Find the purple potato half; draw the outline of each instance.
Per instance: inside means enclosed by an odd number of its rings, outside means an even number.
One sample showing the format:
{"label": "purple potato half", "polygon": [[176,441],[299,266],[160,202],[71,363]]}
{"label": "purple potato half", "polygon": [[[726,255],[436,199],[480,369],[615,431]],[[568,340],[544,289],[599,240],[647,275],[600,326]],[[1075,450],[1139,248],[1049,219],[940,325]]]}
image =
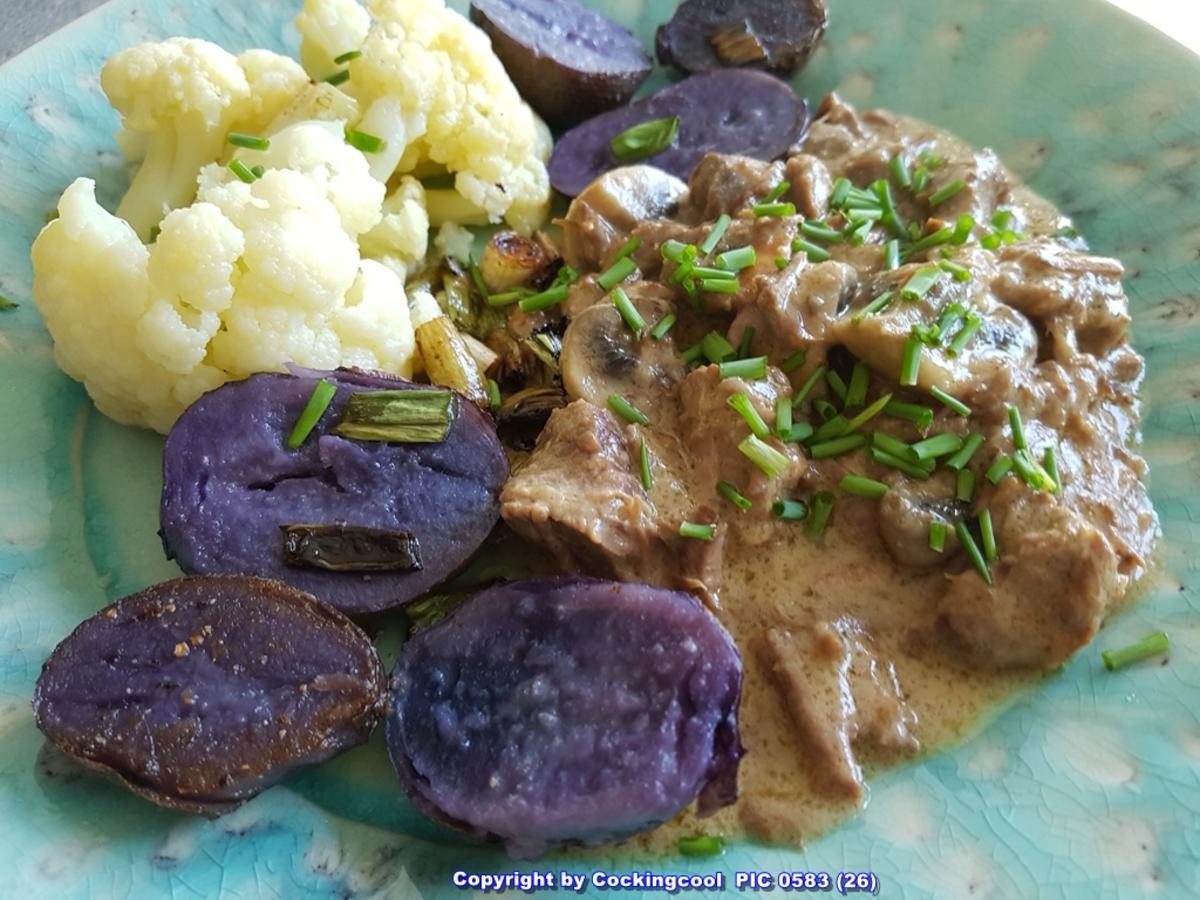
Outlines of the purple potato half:
{"label": "purple potato half", "polygon": [[45,663],[35,689],[34,708],[38,727],[60,751],[110,776],[138,794],[162,806],[212,816],[236,807],[298,768],[318,763],[366,740],[381,714],[385,699],[385,673],[371,641],[350,619],[308,594],[268,579],[237,576],[200,576],[171,580],[124,598],[85,621],[57,646]]}
{"label": "purple potato half", "polygon": [[828,14],[823,0],[686,0],[676,10],[670,21],[657,29],[656,50],[660,62],[691,72],[741,65],[766,69],[780,75],[789,75],[806,62],[821,40],[827,24]]}
{"label": "purple potato half", "polygon": [[[164,482],[160,513],[161,533],[166,551],[186,572],[206,574],[254,574],[274,578],[315,594],[348,614],[367,613],[407,603],[463,567],[499,520],[498,494],[508,474],[508,462],[490,418],[471,403],[459,397],[457,416],[444,442],[409,444],[353,441],[332,433],[351,394],[358,391],[429,389],[392,376],[340,370],[256,375],[205,394],[185,411],[168,435],[164,451]],[[281,526],[298,525],[346,525],[411,533],[419,544],[420,568],[411,571],[351,572],[292,567],[285,562]],[[297,450],[287,449],[286,440],[321,378],[336,384],[336,395],[310,435]]]}
{"label": "purple potato half", "polygon": [[503,840],[513,856],[536,856],[551,846],[577,843],[593,845],[656,827],[697,799],[703,814],[735,801],[741,747],[736,723],[743,671],[738,650],[721,624],[692,595],[648,586],[581,578],[538,578],[492,587],[470,598],[440,624],[418,633],[403,646],[392,677],[387,739],[392,760],[412,801],[434,819],[477,835]]}
{"label": "purple potato half", "polygon": [[572,0],[471,0],[470,19],[488,34],[496,53],[523,98],[547,121],[557,126],[570,125],[627,102],[653,69],[653,62],[638,39],[625,28]]}
{"label": "purple potato half", "polygon": [[575,197],[598,176],[625,163],[614,156],[609,145],[614,137],[634,126],[647,121],[679,116],[680,124],[676,142],[667,149],[642,161],[686,180],[700,159],[708,152],[744,155],[764,160],[775,160],[803,138],[809,123],[808,103],[796,95],[789,85],[764,71],[740,70],[718,70],[697,74],[625,106],[592,118],[564,134],[556,144],[548,167],[552,185],[566,196]]}

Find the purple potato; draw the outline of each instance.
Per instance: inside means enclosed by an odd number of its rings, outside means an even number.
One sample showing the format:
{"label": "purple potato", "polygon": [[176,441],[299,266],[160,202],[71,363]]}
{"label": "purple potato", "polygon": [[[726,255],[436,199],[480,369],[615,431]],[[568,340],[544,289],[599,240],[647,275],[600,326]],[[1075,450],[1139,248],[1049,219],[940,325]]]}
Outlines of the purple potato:
{"label": "purple potato", "polygon": [[[261,374],[223,386],[201,397],[182,415],[167,437],[164,453],[164,480],[160,517],[165,550],[186,572],[206,574],[253,574],[271,577],[315,594],[345,612],[357,615],[403,604],[423,594],[464,565],[499,520],[498,494],[508,474],[508,462],[489,416],[459,397],[457,416],[444,442],[405,444],[350,440],[331,433],[354,391],[429,389],[393,376],[340,370],[330,373]],[[408,571],[335,571],[290,566],[285,558],[282,525],[350,525],[412,534],[419,546],[419,567]],[[298,450],[287,449],[286,439],[321,377],[336,384],[337,394],[311,434]]]}
{"label": "purple potato", "polygon": [[727,66],[747,66],[766,69],[780,75],[789,75],[804,64],[821,40],[827,24],[828,12],[822,0],[687,0],[678,7],[671,21],[659,27],[656,38],[658,60],[665,65],[674,65],[687,72],[699,72]]}
{"label": "purple potato", "polygon": [[134,792],[162,806],[212,816],[231,810],[299,768],[317,763],[366,740],[381,715],[385,700],[385,674],[371,641],[351,620],[312,596],[272,580],[240,576],[185,577],[156,585],[112,604],[78,626],[50,655],[37,682],[34,703],[37,726],[58,749],[89,767],[110,775]]}
{"label": "purple potato", "polygon": [[674,816],[698,796],[702,815],[735,801],[741,748],[736,722],[743,670],[737,648],[721,624],[691,595],[644,585],[580,578],[538,578],[492,587],[467,600],[442,623],[416,634],[403,647],[392,676],[387,741],[392,760],[412,801],[434,819],[481,836],[502,839],[513,856],[536,856],[551,846],[575,843],[593,845],[650,829]]}
{"label": "purple potato", "polygon": [[718,70],[695,75],[629,105],[592,118],[563,135],[555,146],[548,168],[553,186],[566,196],[576,196],[600,174],[624,164],[614,156],[609,145],[613,138],[627,129],[647,121],[677,116],[681,119],[676,142],[662,152],[641,160],[686,180],[699,160],[708,152],[744,155],[764,160],[777,159],[804,136],[809,122],[808,105],[784,82],[762,71],[740,70]]}
{"label": "purple potato", "polygon": [[471,0],[470,19],[490,36],[493,48],[523,98],[552,125],[568,126],[627,102],[653,69],[653,62],[637,38],[626,29],[572,0]]}

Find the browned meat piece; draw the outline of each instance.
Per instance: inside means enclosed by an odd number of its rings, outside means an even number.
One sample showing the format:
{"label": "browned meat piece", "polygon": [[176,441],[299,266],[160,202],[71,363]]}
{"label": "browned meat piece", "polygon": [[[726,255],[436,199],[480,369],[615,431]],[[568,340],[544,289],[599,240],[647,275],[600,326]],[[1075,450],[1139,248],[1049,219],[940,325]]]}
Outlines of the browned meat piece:
{"label": "browned meat piece", "polygon": [[832,189],[832,177],[828,168],[819,158],[805,153],[793,155],[787,162],[785,171],[786,179],[791,183],[789,197],[796,205],[799,212],[809,219],[821,219],[828,213],[828,202]]}
{"label": "browned meat piece", "polygon": [[573,200],[565,218],[559,222],[563,230],[563,255],[569,265],[586,272],[601,268],[628,239],[634,228],[641,222],[673,215],[688,192],[682,181],[652,166],[639,165],[615,169],[598,178]]}
{"label": "browned meat piece", "polygon": [[[968,511],[967,504],[955,501],[955,473],[943,469],[926,481],[898,477],[895,473],[886,477],[890,490],[878,501],[877,513],[880,533],[893,559],[902,565],[924,568],[944,565],[947,559],[958,547],[953,530],[955,523],[964,519]],[[946,523],[949,531],[944,551],[940,553],[930,549],[929,525],[934,522]]]}
{"label": "browned meat piece", "polygon": [[855,623],[843,620],[833,624],[825,623],[788,630],[780,627],[769,628],[757,648],[783,696],[806,752],[816,757],[812,772],[819,773],[820,783],[816,785],[822,792],[860,802],[865,794],[863,775],[855,754],[855,745],[867,745],[914,754],[920,746],[912,732],[917,718],[904,701],[892,664],[876,657],[870,640]]}
{"label": "browned meat piece", "polygon": [[785,176],[784,164],[779,162],[765,162],[747,157],[709,153],[696,166],[689,180],[689,198],[682,211],[684,219],[694,222],[711,222],[724,213],[734,216],[764,197],[783,181]]}

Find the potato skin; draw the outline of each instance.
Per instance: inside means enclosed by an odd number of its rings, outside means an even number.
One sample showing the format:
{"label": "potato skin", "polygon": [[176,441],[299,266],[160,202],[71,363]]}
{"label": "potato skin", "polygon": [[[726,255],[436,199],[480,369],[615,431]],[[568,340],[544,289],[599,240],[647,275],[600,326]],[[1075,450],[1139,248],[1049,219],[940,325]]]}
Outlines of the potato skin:
{"label": "potato skin", "polygon": [[552,126],[566,127],[627,102],[653,69],[653,62],[636,37],[622,27],[571,0],[471,0],[470,19],[491,37],[493,48],[523,98]]}
{"label": "potato skin", "polygon": [[345,616],[308,594],[267,579],[239,576],[185,577],[158,584],[109,605],[85,621],[56,647],[44,664],[35,689],[34,708],[37,726],[58,749],[160,806],[211,816],[229,811],[301,767],[317,763],[366,740],[385,706],[384,674],[379,657],[366,635]]}

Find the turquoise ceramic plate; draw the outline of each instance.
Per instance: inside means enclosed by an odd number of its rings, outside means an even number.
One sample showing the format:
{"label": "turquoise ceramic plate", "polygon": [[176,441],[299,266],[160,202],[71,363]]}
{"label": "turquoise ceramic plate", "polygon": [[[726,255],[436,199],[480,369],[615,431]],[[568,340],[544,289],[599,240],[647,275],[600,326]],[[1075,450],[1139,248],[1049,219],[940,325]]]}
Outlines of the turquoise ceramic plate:
{"label": "turquoise ceramic plate", "polygon": [[[1138,346],[1148,358],[1146,448],[1164,532],[1161,573],[1147,602],[1104,629],[1098,645],[1123,644],[1157,626],[1169,630],[1174,648],[1169,663],[1107,673],[1094,646],[962,747],[883,778],[862,817],[800,852],[744,845],[713,861],[658,860],[646,867],[661,872],[764,870],[874,871],[884,897],[1195,897],[1200,883],[1200,574],[1200,319],[1200,60],[1098,0],[896,0],[837,0],[825,44],[797,83],[814,99],[835,86],[850,99],[916,114],[996,149],[1014,168],[1072,215],[1096,249],[1126,261]],[[54,368],[50,343],[30,298],[29,245],[63,187],[80,173],[99,178],[102,200],[113,205],[125,177],[111,137],[117,123],[98,87],[97,73],[106,55],[135,41],[181,34],[213,38],[229,48],[294,48],[293,3],[115,1],[0,69],[0,292],[23,304],[0,318],[0,862],[0,895],[13,897],[320,896],[459,897],[450,877],[458,869],[511,870],[501,854],[464,845],[425,824],[404,802],[378,745],[358,750],[213,822],[166,812],[42,756],[29,701],[41,662],[68,630],[107,601],[175,573],[156,537],[160,439],[115,425],[94,412],[81,388]],[[670,15],[672,0],[596,2],[650,41],[654,25]],[[626,871],[636,863],[618,852],[600,859],[556,861],[575,872],[598,867]]]}

